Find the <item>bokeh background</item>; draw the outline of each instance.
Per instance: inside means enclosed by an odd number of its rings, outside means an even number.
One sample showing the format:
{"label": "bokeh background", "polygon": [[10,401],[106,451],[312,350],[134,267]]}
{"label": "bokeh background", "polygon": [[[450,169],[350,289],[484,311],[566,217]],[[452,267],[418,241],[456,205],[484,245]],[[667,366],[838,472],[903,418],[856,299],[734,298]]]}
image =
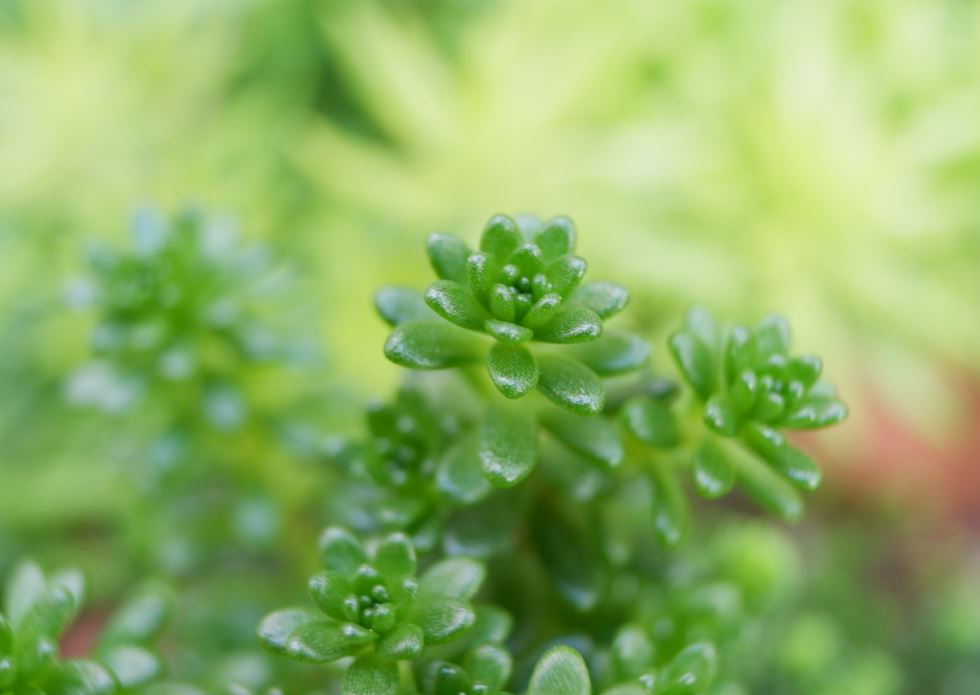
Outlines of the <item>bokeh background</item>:
{"label": "bokeh background", "polygon": [[[135,571],[113,558],[115,536],[134,510],[103,420],[68,403],[65,385],[89,355],[92,317],[68,308],[69,287],[84,270],[87,245],[125,240],[133,213],[147,204],[174,211],[192,203],[236,218],[246,238],[267,242],[294,270],[301,288],[293,298],[311,310],[303,326],[317,351],[315,420],[325,428],[357,419],[355,404],[392,391],[400,375],[380,356],[385,330],[371,310],[371,292],[386,281],[422,286],[430,280],[422,241],[435,229],[472,237],[494,212],[568,214],[576,220],[592,277],[617,278],[634,291],[627,321],[655,341],[663,337],[695,300],[744,322],[776,310],[792,317],[798,349],[821,354],[853,413],[839,430],[804,442],[827,464],[829,483],[811,502],[813,563],[840,564],[839,588],[857,614],[863,597],[893,597],[895,619],[865,636],[892,657],[909,646],[913,629],[928,643],[919,674],[897,659],[877,692],[976,692],[977,665],[963,666],[946,690],[918,689],[962,655],[980,655],[980,8],[974,0],[772,0],[657,2],[646,0],[71,0],[0,0],[0,522],[0,562],[5,567],[21,552],[85,564],[108,593]],[[911,624],[901,620],[906,605],[924,607]],[[656,350],[655,364],[670,369],[664,349]]]}

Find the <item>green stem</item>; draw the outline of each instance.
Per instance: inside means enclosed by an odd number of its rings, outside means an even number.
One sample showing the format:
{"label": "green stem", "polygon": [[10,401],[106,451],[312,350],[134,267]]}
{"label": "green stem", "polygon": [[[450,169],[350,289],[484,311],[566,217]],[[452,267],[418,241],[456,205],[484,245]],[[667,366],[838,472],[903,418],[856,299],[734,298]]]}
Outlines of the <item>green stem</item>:
{"label": "green stem", "polygon": [[781,477],[737,440],[718,436],[712,433],[705,433],[722,452],[735,469],[738,479],[747,493],[761,505],[791,522],[796,522],[802,517],[803,505],[800,495]]}

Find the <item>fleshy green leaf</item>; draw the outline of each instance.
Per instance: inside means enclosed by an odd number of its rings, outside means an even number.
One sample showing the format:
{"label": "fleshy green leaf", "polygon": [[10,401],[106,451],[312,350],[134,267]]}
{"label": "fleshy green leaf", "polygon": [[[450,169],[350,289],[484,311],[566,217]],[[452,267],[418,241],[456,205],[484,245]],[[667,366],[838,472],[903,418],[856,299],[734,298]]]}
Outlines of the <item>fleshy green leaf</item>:
{"label": "fleshy green leaf", "polygon": [[679,367],[687,380],[701,398],[706,399],[715,391],[717,382],[714,361],[712,353],[693,333],[682,331],[672,335],[669,342],[672,353]]}
{"label": "fleshy green leaf", "polygon": [[553,319],[558,312],[562,302],[562,296],[556,293],[550,292],[540,297],[530,308],[524,316],[522,320],[522,324],[531,329],[535,329],[547,323]]}
{"label": "fleshy green leaf", "polygon": [[11,575],[6,585],[4,611],[13,625],[17,625],[37,600],[43,596],[46,586],[43,572],[34,562],[21,562]]}
{"label": "fleshy green leaf", "polygon": [[386,578],[398,578],[415,575],[417,563],[415,549],[410,539],[403,533],[393,533],[383,539],[377,548],[373,563],[377,570]]}
{"label": "fleshy green leaf", "polygon": [[574,301],[592,310],[603,320],[611,317],[623,310],[627,306],[629,299],[629,293],[626,288],[616,283],[608,282],[591,282],[580,287],[571,295]]}
{"label": "fleshy green leaf", "polygon": [[359,656],[348,669],[344,677],[342,693],[346,695],[398,695],[399,687],[398,662],[376,655]]}
{"label": "fleshy green leaf", "polygon": [[602,323],[598,316],[590,310],[582,307],[568,306],[562,306],[548,322],[535,329],[534,334],[535,339],[545,342],[562,343],[576,343],[592,341],[598,338],[602,332]]}
{"label": "fleshy green leaf", "polygon": [[512,399],[519,398],[527,394],[538,384],[538,368],[531,353],[526,348],[498,343],[493,346],[490,352],[487,364],[490,376],[497,389],[505,396]]}
{"label": "fleshy green leaf", "polygon": [[802,514],[803,506],[799,494],[782,478],[754,454],[739,445],[737,440],[715,438],[714,443],[722,448],[726,458],[735,468],[737,480],[748,495],[763,507],[789,521],[798,521]]}
{"label": "fleshy green leaf", "polygon": [[492,319],[484,322],[484,327],[487,332],[499,342],[510,345],[516,345],[530,340],[533,336],[533,332],[528,328],[509,322]]}
{"label": "fleshy green leaf", "polygon": [[425,302],[433,311],[454,324],[466,329],[481,331],[484,323],[490,316],[475,298],[468,288],[449,280],[439,280],[432,284],[427,291],[425,297]]}
{"label": "fleshy green leaf", "polygon": [[107,695],[117,692],[117,685],[115,680],[106,668],[95,662],[84,660],[62,662],[45,674],[43,684],[43,692],[47,695]]}
{"label": "fleshy green leaf", "polygon": [[491,290],[495,282],[495,268],[487,254],[483,253],[473,253],[467,260],[467,275],[470,289],[475,297],[482,302],[487,302]]}
{"label": "fleshy green leaf", "polygon": [[425,644],[423,631],[419,626],[409,623],[405,623],[396,627],[378,642],[378,653],[383,657],[396,660],[413,660],[421,654]]}
{"label": "fleshy green leaf", "polygon": [[603,417],[582,416],[562,411],[552,411],[543,416],[543,423],[548,430],[567,447],[590,460],[613,469],[622,463],[624,456],[623,445],[616,427],[611,421]]}
{"label": "fleshy green leaf", "polygon": [[463,557],[455,557],[440,561],[425,572],[420,581],[420,592],[438,594],[449,597],[464,600],[471,599],[479,589],[485,577],[486,571],[482,563]]}
{"label": "fleshy green leaf", "polygon": [[704,412],[704,420],[707,425],[716,432],[725,436],[734,436],[738,429],[738,410],[731,397],[725,394],[715,393],[707,401]]}
{"label": "fleshy green leaf", "polygon": [[714,679],[717,668],[717,654],[713,645],[706,642],[690,645],[677,654],[663,672],[658,689],[658,693],[662,691],[666,695],[696,695],[705,692]]}
{"label": "fleshy green leaf", "polygon": [[122,645],[111,648],[101,656],[101,661],[115,677],[121,687],[125,690],[131,690],[144,685],[160,677],[164,671],[164,665],[160,658],[143,648],[129,645]]}
{"label": "fleshy green leaf", "polygon": [[505,215],[499,214],[494,216],[487,222],[481,238],[480,250],[502,261],[509,257],[523,242],[524,238],[517,225],[511,218]]}
{"label": "fleshy green leaf", "polygon": [[516,308],[515,295],[513,289],[498,283],[493,286],[489,296],[489,304],[491,312],[496,319],[507,322],[514,322],[516,315]]}
{"label": "fleshy green leaf", "polygon": [[569,348],[570,353],[588,366],[600,376],[611,376],[626,373],[641,368],[649,361],[650,347],[644,340],[632,334],[619,331],[604,331],[602,335],[594,341]]}
{"label": "fleshy green leaf", "polygon": [[559,355],[542,355],[539,359],[539,388],[545,396],[558,405],[580,415],[594,415],[601,411],[605,402],[605,394],[601,381],[593,371],[577,360]]}
{"label": "fleshy green leaf", "polygon": [[397,286],[385,286],[376,292],[374,299],[376,309],[381,316],[389,325],[394,326],[412,320],[424,320],[433,318],[432,312],[428,307],[421,293],[413,289]]}
{"label": "fleshy green leaf", "polygon": [[502,688],[510,677],[512,668],[512,658],[507,650],[499,646],[491,644],[482,644],[468,653],[464,662],[464,668],[475,681],[487,687],[492,691]]}
{"label": "fleshy green leaf", "polygon": [[527,695],[591,695],[591,685],[589,675],[584,661],[579,653],[569,647],[559,645],[546,652],[538,662],[532,674]]}
{"label": "fleshy green leaf", "polygon": [[793,429],[815,429],[834,425],[844,420],[847,416],[848,410],[846,405],[835,398],[817,397],[806,399],[781,418],[780,424],[785,427]]}
{"label": "fleshy green leaf", "polygon": [[566,216],[557,216],[547,221],[535,232],[531,238],[541,249],[543,254],[546,258],[552,258],[569,254],[574,251],[576,242],[576,232],[572,220]]}
{"label": "fleshy green leaf", "polygon": [[102,634],[99,644],[103,647],[121,644],[146,644],[158,637],[172,617],[175,601],[174,593],[167,587],[161,584],[151,583],[139,589],[114,613]]}
{"label": "fleshy green leaf", "polygon": [[630,399],[623,407],[621,416],[628,431],[639,440],[650,446],[658,448],[668,448],[676,446],[680,441],[680,432],[676,417],[668,405],[653,397],[642,395]]}
{"label": "fleshy green leaf", "polygon": [[754,333],[756,352],[759,357],[763,358],[771,354],[784,354],[789,351],[791,337],[789,324],[785,318],[779,315],[769,315],[762,320]]}
{"label": "fleshy green leaf", "polygon": [[279,654],[285,654],[289,638],[293,631],[305,624],[323,620],[305,609],[291,608],[277,611],[265,616],[258,628],[258,637],[263,646],[272,651]]}
{"label": "fleshy green leaf", "polygon": [[439,278],[465,285],[468,281],[466,262],[471,252],[465,243],[457,237],[443,233],[434,233],[428,238],[427,247],[428,257],[435,272]]}
{"label": "fleshy green leaf", "polygon": [[322,534],[319,540],[319,547],[322,564],[326,569],[350,576],[363,564],[367,561],[367,553],[361,541],[348,531],[341,527],[334,526],[326,529]]}
{"label": "fleshy green leaf", "polygon": [[685,535],[690,524],[690,512],[676,476],[672,472],[663,470],[657,466],[652,468],[649,478],[651,486],[654,523],[654,531],[659,540],[668,547],[673,547],[680,543]]}
{"label": "fleshy green leaf", "polygon": [[701,445],[697,451],[694,460],[694,481],[696,490],[704,497],[711,499],[719,497],[730,491],[735,481],[735,472],[731,464],[720,449],[711,442],[706,440]]}
{"label": "fleshy green leaf", "polygon": [[415,605],[412,621],[420,626],[424,632],[426,644],[440,644],[451,640],[473,624],[475,618],[475,614],[471,606],[464,601],[437,594],[420,595]]}
{"label": "fleshy green leaf", "polygon": [[349,580],[342,573],[331,571],[318,573],[309,579],[308,588],[312,598],[319,608],[327,615],[337,620],[345,620],[350,618],[349,613],[345,605],[345,600],[352,594],[353,588]]}
{"label": "fleshy green leaf", "polygon": [[499,487],[507,487],[515,485],[528,476],[536,463],[537,455],[537,434],[534,422],[523,413],[498,407],[489,407],[484,419],[479,446],[481,464],[485,474],[492,484]]}
{"label": "fleshy green leaf", "polygon": [[440,489],[455,501],[464,504],[472,504],[487,495],[492,488],[483,473],[478,445],[478,438],[474,436],[466,436],[448,451],[443,459],[437,474],[437,483]]}
{"label": "fleshy green leaf", "polygon": [[801,451],[788,445],[782,434],[772,428],[756,423],[750,423],[744,430],[744,437],[749,446],[767,461],[770,465],[798,488],[808,491],[816,490],[821,481],[823,475],[813,460]]}
{"label": "fleshy green leaf", "polygon": [[687,312],[684,319],[684,328],[693,335],[706,347],[712,352],[716,351],[720,344],[720,330],[711,312],[704,306],[696,305]]}
{"label": "fleshy green leaf", "polygon": [[546,274],[552,285],[552,291],[564,297],[569,295],[580,283],[586,273],[587,265],[586,261],[578,256],[566,255],[556,259],[547,267]]}
{"label": "fleshy green leaf", "polygon": [[10,623],[4,615],[0,612],[0,655],[8,654],[12,651],[14,643],[14,636],[13,629]]}
{"label": "fleshy green leaf", "polygon": [[308,663],[328,663],[355,653],[362,647],[376,640],[378,634],[352,623],[341,623],[330,621],[316,621],[299,624],[290,634],[286,646],[286,654],[293,659]]}
{"label": "fleshy green leaf", "polygon": [[439,321],[409,321],[395,326],[384,347],[386,357],[391,361],[401,366],[417,369],[441,369],[459,366],[475,361],[480,355],[479,344],[473,337],[454,327]]}
{"label": "fleshy green leaf", "polygon": [[655,651],[647,631],[637,624],[627,624],[617,632],[610,651],[611,660],[618,680],[629,680],[636,679],[648,669],[653,662]]}

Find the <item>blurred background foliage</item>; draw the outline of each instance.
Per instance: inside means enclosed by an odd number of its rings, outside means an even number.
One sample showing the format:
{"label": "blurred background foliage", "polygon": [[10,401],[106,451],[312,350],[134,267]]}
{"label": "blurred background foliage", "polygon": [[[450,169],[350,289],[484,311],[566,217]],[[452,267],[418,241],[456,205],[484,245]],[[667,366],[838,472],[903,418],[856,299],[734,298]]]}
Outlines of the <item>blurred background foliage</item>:
{"label": "blurred background foliage", "polygon": [[[577,222],[592,278],[614,277],[632,288],[631,326],[658,342],[693,300],[745,322],[774,310],[792,316],[800,348],[822,354],[852,409],[850,422],[821,443],[831,480],[801,534],[809,566],[826,566],[813,581],[814,615],[792,634],[811,641],[860,625],[868,591],[881,598],[883,619],[862,627],[861,639],[885,653],[921,653],[914,671],[899,660],[868,670],[888,687],[852,692],[940,692],[925,686],[946,673],[949,693],[975,692],[980,674],[959,657],[980,651],[978,541],[980,491],[980,5],[971,0],[747,0],[739,3],[560,0],[76,0],[68,2],[0,0],[0,453],[0,567],[22,552],[81,564],[107,595],[138,573],[113,555],[140,505],[124,466],[133,456],[114,424],[65,402],[66,382],[89,355],[93,316],[68,309],[66,299],[92,242],[120,242],[135,211],[148,202],[170,211],[194,204],[234,216],[247,238],[263,241],[292,268],[298,286],[287,302],[306,310],[303,327],[321,359],[300,376],[262,382],[265,402],[292,402],[306,427],[353,427],[360,421],[354,404],[393,390],[398,372],[380,356],[385,329],[370,308],[371,292],[385,281],[422,286],[429,280],[422,241],[434,229],[472,236],[494,211],[570,214]],[[305,481],[308,450],[281,462]],[[277,504],[314,505],[314,490],[277,499]],[[784,662],[801,666],[789,640]],[[845,627],[825,625],[824,614],[838,616]]]}

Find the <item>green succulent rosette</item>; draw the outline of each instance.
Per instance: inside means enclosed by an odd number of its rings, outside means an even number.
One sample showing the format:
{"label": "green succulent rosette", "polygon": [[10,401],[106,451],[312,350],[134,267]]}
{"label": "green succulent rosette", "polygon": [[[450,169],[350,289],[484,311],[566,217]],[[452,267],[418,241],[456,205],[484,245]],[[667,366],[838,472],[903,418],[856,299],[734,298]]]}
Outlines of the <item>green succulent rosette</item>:
{"label": "green succulent rosette", "polygon": [[[398,662],[420,659],[426,646],[445,644],[460,636],[476,622],[476,612],[470,600],[482,584],[486,569],[469,558],[450,558],[437,563],[418,577],[415,548],[405,533],[390,534],[370,549],[344,527],[328,527],[320,540],[324,570],[309,579],[309,591],[321,614],[301,608],[284,609],[268,615],[259,626],[259,638],[267,649],[301,662],[322,664],[348,657],[356,657],[345,674],[344,693],[396,692],[399,675]],[[363,690],[366,683],[376,683],[376,690]]]}
{"label": "green succulent rosette", "polygon": [[[484,360],[494,387],[507,398],[519,399],[536,388],[552,402],[579,415],[595,415],[602,410],[606,396],[599,377],[621,374],[644,366],[650,353],[646,343],[629,333],[604,331],[603,322],[624,308],[630,296],[625,288],[609,281],[582,284],[588,264],[574,253],[577,233],[568,217],[556,217],[543,223],[527,217],[520,225],[506,215],[496,215],[486,224],[477,252],[452,235],[437,233],[428,238],[428,256],[438,278],[422,296],[407,288],[385,287],[375,299],[380,314],[395,328],[385,344],[385,355],[396,364],[415,369],[441,369],[464,366]],[[476,333],[494,339],[489,350]]]}
{"label": "green succulent rosette", "polygon": [[822,378],[822,361],[817,357],[790,353],[791,336],[788,321],[779,315],[769,315],[754,327],[735,324],[723,329],[706,309],[697,306],[687,313],[683,328],[670,336],[670,349],[684,379],[693,389],[706,431],[694,456],[695,487],[705,497],[717,497],[729,491],[737,479],[758,502],[789,519],[797,518],[802,508],[793,488],[811,492],[819,486],[823,474],[809,456],[789,443],[782,430],[815,429],[832,426],[846,418],[847,408],[832,385]]}
{"label": "green succulent rosette", "polygon": [[168,591],[159,586],[147,585],[124,602],[111,617],[96,643],[92,657],[84,659],[60,659],[59,654],[59,639],[81,611],[84,592],[84,578],[76,571],[63,571],[47,577],[35,563],[24,562],[14,571],[5,588],[3,609],[0,613],[0,693],[44,693],[48,695],[111,695],[131,692],[159,679],[165,670],[164,662],[152,645],[169,619],[173,601]]}

